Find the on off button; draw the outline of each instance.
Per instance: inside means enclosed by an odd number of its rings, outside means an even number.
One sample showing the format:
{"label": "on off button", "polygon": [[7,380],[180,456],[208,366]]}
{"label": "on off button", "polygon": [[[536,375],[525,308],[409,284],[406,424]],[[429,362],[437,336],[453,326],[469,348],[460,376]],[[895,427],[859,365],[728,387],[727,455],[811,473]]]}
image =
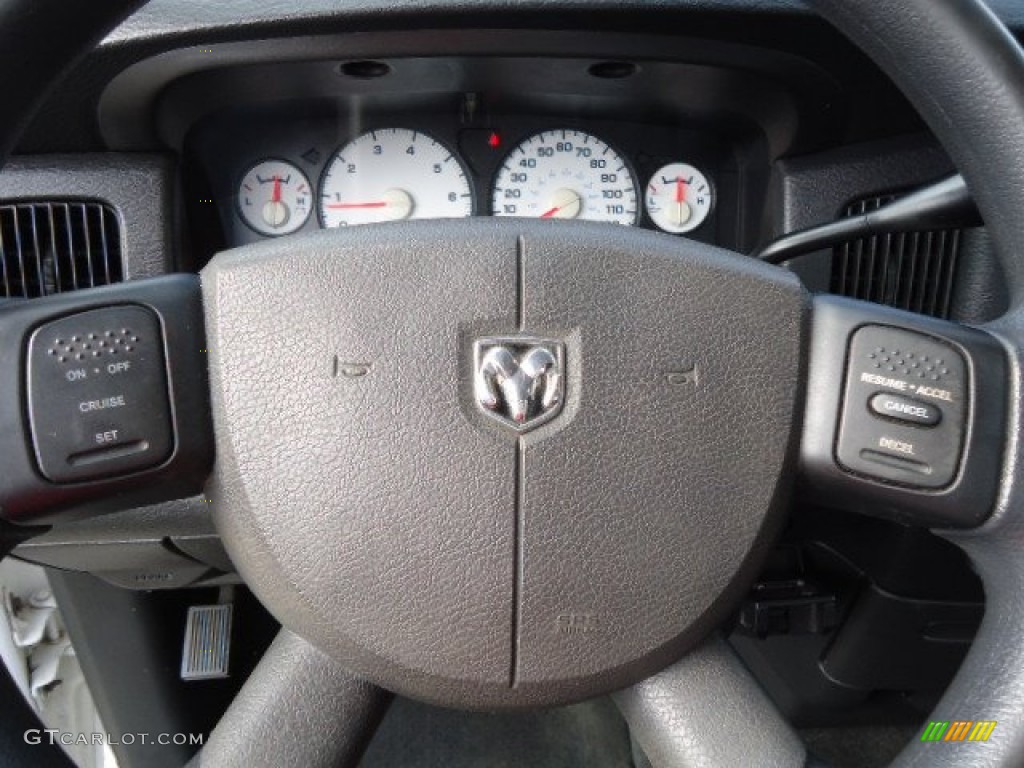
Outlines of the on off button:
{"label": "on off button", "polygon": [[931,404],[896,394],[878,393],[871,397],[868,404],[871,411],[877,415],[898,421],[929,427],[937,425],[941,420],[942,414],[939,408]]}

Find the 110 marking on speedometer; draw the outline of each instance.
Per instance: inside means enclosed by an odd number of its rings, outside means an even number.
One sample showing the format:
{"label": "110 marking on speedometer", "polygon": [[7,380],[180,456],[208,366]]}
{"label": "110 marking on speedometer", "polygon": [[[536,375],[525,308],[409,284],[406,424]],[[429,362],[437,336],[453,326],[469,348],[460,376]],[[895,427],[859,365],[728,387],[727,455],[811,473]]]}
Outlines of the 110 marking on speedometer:
{"label": "110 marking on speedometer", "polygon": [[636,225],[638,218],[638,198],[635,178],[625,159],[604,142],[591,134],[576,130],[547,130],[523,141],[511,151],[497,175],[492,193],[492,213],[496,216],[512,216],[554,219],[574,219]]}

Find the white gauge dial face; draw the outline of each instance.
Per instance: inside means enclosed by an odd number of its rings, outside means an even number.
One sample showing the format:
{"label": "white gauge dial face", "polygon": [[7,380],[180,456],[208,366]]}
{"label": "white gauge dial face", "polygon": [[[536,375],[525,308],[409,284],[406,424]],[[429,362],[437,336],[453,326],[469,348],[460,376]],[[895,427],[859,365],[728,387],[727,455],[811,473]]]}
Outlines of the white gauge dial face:
{"label": "white gauge dial face", "polygon": [[693,166],[685,163],[673,163],[664,166],[654,173],[646,189],[645,198],[646,209],[654,224],[664,231],[677,234],[693,231],[705,221],[713,206],[714,194],[710,183],[704,174]]}
{"label": "white gauge dial face", "polygon": [[320,195],[321,220],[325,228],[411,219],[467,218],[473,214],[473,197],[468,177],[459,160],[443,145],[425,133],[399,128],[389,128],[365,133],[341,148],[328,165],[323,177]]}
{"label": "white gauge dial face", "polygon": [[270,236],[290,234],[302,227],[309,217],[312,207],[312,193],[308,180],[300,170],[290,163],[274,160],[266,160],[252,167],[242,178],[238,192],[238,211],[244,222],[258,233]]}
{"label": "white gauge dial face", "polygon": [[625,159],[600,139],[583,131],[565,129],[546,131],[528,138],[511,151],[497,175],[492,196],[492,213],[497,216],[511,216],[612,222],[624,225],[636,225],[638,218],[638,205],[635,178]]}

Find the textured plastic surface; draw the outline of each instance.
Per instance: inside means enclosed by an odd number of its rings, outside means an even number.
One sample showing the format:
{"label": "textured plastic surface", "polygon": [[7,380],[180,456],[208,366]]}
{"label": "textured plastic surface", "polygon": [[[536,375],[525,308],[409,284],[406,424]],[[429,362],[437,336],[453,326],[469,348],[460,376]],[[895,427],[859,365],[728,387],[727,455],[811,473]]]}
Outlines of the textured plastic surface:
{"label": "textured plastic surface", "polygon": [[836,458],[846,469],[875,478],[918,488],[941,488],[950,484],[957,473],[966,429],[965,419],[970,390],[964,358],[955,347],[934,337],[888,326],[872,325],[859,328],[850,338],[845,391],[836,448]]}
{"label": "textured plastic surface", "polygon": [[[939,182],[925,186],[877,210],[859,216],[840,219],[788,234],[775,240],[757,253],[757,257],[770,263],[779,264],[797,256],[828,248],[845,242],[876,234],[922,231],[937,229],[973,227],[982,225],[977,210],[962,177],[955,175]],[[846,198],[850,197],[849,189],[843,191]]]}
{"label": "textured plastic surface", "polygon": [[[987,23],[975,4],[922,2],[914,6],[920,13],[907,13],[905,5],[843,0],[829,5],[858,40],[878,57],[908,88],[922,110],[964,160],[969,179],[973,174],[980,188],[991,188],[980,204],[996,225],[997,239],[1006,254],[1019,253],[1023,239],[1019,215],[1004,202],[1018,199],[1024,180],[1019,160],[1006,150],[1022,145],[1021,127],[1024,117],[1018,95],[1007,90],[1006,83],[1023,81],[1021,64],[1009,41]],[[979,751],[975,745],[951,745],[942,751],[912,746],[904,763],[924,765],[960,765],[1011,764],[1020,753],[1021,729],[1015,718],[1020,702],[1020,613],[1018,607],[1021,581],[1019,542],[1019,516],[1009,512],[1019,507],[1013,491],[1006,493],[1003,507],[987,534],[965,541],[986,581],[990,600],[996,599],[1002,608],[985,628],[963,674],[951,690],[946,709],[957,715],[955,707],[981,708],[1001,721],[1000,738]],[[1020,320],[1015,316],[1004,321],[1002,327],[1010,340],[1020,339]],[[974,56],[951,58],[947,51],[964,48]]]}
{"label": "textured plastic surface", "polygon": [[[70,64],[90,50],[101,38],[104,32],[122,20],[142,4],[139,0],[106,0],[85,6],[68,6],[58,0],[9,0],[0,5],[0,62],[6,70],[17,74],[4,81],[5,107],[0,124],[0,161],[4,161],[54,83]],[[39,45],[44,39],[50,46]],[[54,19],[60,19],[62,23],[54,24]],[[52,55],[55,49],[60,55]]]}
{"label": "textured plastic surface", "polygon": [[80,155],[58,155],[52,154],[14,157],[0,171],[0,200],[9,201],[96,199],[106,202],[116,209],[121,219],[120,233],[124,277],[128,280],[164,275],[175,270],[174,181],[175,166],[171,157],[152,154],[100,153]]}
{"label": "textured plastic surface", "polygon": [[[882,190],[900,190],[926,184],[952,170],[952,164],[941,148],[927,134],[842,147],[813,154],[781,159],[775,163],[770,192],[771,236],[777,238],[789,232],[810,229],[834,220],[851,200],[868,196]],[[827,292],[830,286],[831,258],[828,252],[819,251],[804,257],[793,258],[788,264],[813,292]]]}
{"label": "textured plastic surface", "polygon": [[72,482],[126,474],[163,463],[170,454],[174,441],[167,390],[166,366],[159,320],[151,310],[141,306],[123,305],[69,315],[37,328],[27,344],[28,378],[26,407],[37,461],[43,476],[54,482]]}
{"label": "textured plastic surface", "polygon": [[[0,473],[0,516],[14,522],[29,523],[114,511],[193,495],[200,490],[212,461],[213,443],[210,425],[204,330],[197,277],[180,275],[127,283],[22,302],[9,302],[0,307],[0,349],[5,358],[18,363],[0,367],[0,389],[6,396],[0,400],[0,454],[4,461],[4,472]],[[159,318],[160,343],[163,348],[162,368],[169,397],[173,446],[167,459],[153,468],[138,468],[129,475],[95,481],[79,480],[57,484],[44,479],[39,470],[26,417],[27,381],[25,349],[34,329],[58,319],[90,310],[128,304],[146,307]]]}
{"label": "textured plastic surface", "polygon": [[18,558],[63,570],[82,570],[127,588],[148,590],[180,588],[211,572],[211,567],[226,573],[234,570],[224,551],[210,517],[209,505],[203,497],[194,497],[61,524],[21,544],[16,551]]}
{"label": "textured plastic surface", "polygon": [[[799,396],[807,296],[797,282],[782,271],[702,245],[610,226],[479,220],[353,228],[221,253],[203,273],[219,458],[210,490],[221,536],[245,580],[282,622],[352,668],[393,690],[446,704],[484,706],[539,704],[586,698],[638,680],[681,655],[713,627],[750,574],[766,523],[771,531],[785,494],[794,408]],[[471,383],[474,339],[517,332],[565,341],[566,405],[556,418],[520,439],[476,409]],[[357,378],[338,374],[356,363],[367,373]]]}
{"label": "textured plastic surface", "polygon": [[333,768],[355,766],[391,700],[389,694],[361,680],[305,641],[286,630],[282,629],[200,752],[188,764],[188,768],[251,768],[255,766],[301,766],[305,768]]}
{"label": "textured plastic surface", "polygon": [[[980,750],[973,744],[950,744],[940,751],[920,742],[910,743],[894,764],[900,768],[972,768],[1019,765],[1024,749],[1024,724],[1019,713],[1024,694],[1024,603],[1024,551],[1024,526],[1019,443],[1021,439],[1021,345],[1024,340],[1024,221],[1015,202],[1024,190],[1024,155],[1017,151],[1024,143],[1024,57],[1018,44],[980,2],[965,0],[908,0],[902,3],[879,3],[874,0],[816,0],[814,7],[826,12],[829,18],[880,65],[906,93],[956,161],[974,195],[1008,277],[1011,311],[993,324],[1008,349],[1008,380],[1014,382],[998,402],[1005,403],[1006,467],[994,459],[1002,484],[993,518],[979,531],[951,537],[967,551],[984,583],[987,608],[978,635],[960,670],[930,720],[955,720],[967,712],[984,713],[984,718],[1000,722],[994,738]],[[997,452],[1005,443],[992,436]]]}
{"label": "textured plastic surface", "polygon": [[580,398],[575,415],[562,432],[548,440],[540,433],[525,438],[520,471],[520,540],[519,629],[514,683],[525,693],[536,688],[538,699],[561,685],[620,686],[659,668],[696,642],[730,606],[728,594],[746,588],[742,575],[766,517],[775,511],[790,478],[785,477],[794,406],[801,393],[806,294],[790,276],[694,242],[675,243],[666,237],[639,237],[619,228],[574,231],[542,226],[524,230],[522,327],[571,334],[570,400]]}
{"label": "textured plastic surface", "polygon": [[[1007,420],[1007,358],[998,340],[984,331],[876,305],[830,296],[818,296],[815,300],[801,456],[804,484],[825,505],[932,526],[965,528],[980,525],[996,507]],[[943,414],[938,426],[926,428],[879,417],[869,412],[868,401],[877,393],[903,394],[940,407]],[[851,337],[869,342],[868,347],[850,342]]]}
{"label": "textured plastic surface", "polygon": [[803,744],[731,650],[720,638],[714,637],[681,661],[629,690],[616,695],[615,700],[629,723],[634,736],[655,768],[723,768],[727,766],[772,766],[776,768],[803,768],[806,754]]}
{"label": "textured plastic surface", "polygon": [[[494,227],[443,239],[444,226],[420,226],[355,227],[308,238],[288,238],[219,255],[203,273],[218,459],[208,491],[222,539],[245,581],[283,623],[354,669],[399,689],[413,690],[425,697],[444,695],[439,681],[471,681],[502,692],[509,683],[515,543],[513,444],[469,421],[471,338],[516,328],[516,237]],[[349,377],[345,371],[362,367],[366,375]]]}
{"label": "textured plastic surface", "polygon": [[[419,4],[412,0],[395,0],[389,5],[377,0],[360,0],[341,8],[329,0],[305,0],[297,5],[269,0],[258,2],[243,2],[239,0],[212,5],[200,0],[154,0],[144,9],[113,31],[107,39],[107,43],[121,43],[132,40],[156,38],[235,26],[245,28],[267,22],[309,17],[324,25],[333,17],[346,13],[361,16],[421,8],[425,13],[486,11],[511,10],[518,6],[535,11],[555,11],[561,9],[592,9],[593,5],[583,0],[569,0],[550,7],[539,1],[527,3],[496,3],[491,0],[467,0]],[[800,0],[776,0],[769,4],[761,0],[630,0],[622,4],[625,8],[638,11],[675,6],[707,12],[785,14],[807,16],[813,13],[813,6]],[[1024,25],[1024,12],[1014,0],[994,0],[991,4],[1009,24]]]}
{"label": "textured plastic surface", "polygon": [[[437,47],[437,30],[427,21],[401,29],[352,32],[352,26],[279,25],[259,47],[222,38],[217,47],[176,48],[116,72],[99,102],[100,128],[109,146],[122,151],[153,147],[157,131],[164,142],[177,147],[189,123],[220,108],[232,108],[253,100],[276,101],[285,98],[358,98],[371,107],[382,95],[406,93],[418,104],[426,93],[509,90],[518,82],[543,80],[544,87],[521,91],[536,106],[551,96],[564,110],[566,97],[599,99],[614,113],[638,108],[656,91],[664,108],[683,110],[688,117],[721,121],[726,113],[769,127],[774,152],[783,152],[799,134],[839,127],[828,105],[836,83],[808,62],[762,45],[741,46],[735,37],[715,40],[656,35],[629,35],[634,20],[624,14],[615,22],[590,27],[583,36],[575,28],[561,31],[539,24],[526,3],[514,9],[528,32],[514,33],[495,27],[493,15],[478,28],[447,35],[442,50]],[[385,78],[338,77],[338,62],[382,58],[392,69]],[[643,60],[645,64],[625,80],[592,76],[588,70],[593,61]],[[646,22],[637,25],[663,31],[670,28]],[[794,107],[804,112],[800,121],[790,113]],[[350,5],[335,9],[345,14],[355,9]],[[311,37],[284,37],[316,31]],[[324,34],[338,29],[350,34]],[[666,4],[662,11],[680,11]],[[157,122],[142,119],[157,114]]]}
{"label": "textured plastic surface", "polygon": [[828,678],[848,688],[866,691],[889,690],[935,691],[946,685],[948,672],[957,669],[968,649],[984,611],[984,602],[920,599],[890,592],[873,585],[862,591],[851,608],[848,618],[833,638],[819,662],[821,668]]}

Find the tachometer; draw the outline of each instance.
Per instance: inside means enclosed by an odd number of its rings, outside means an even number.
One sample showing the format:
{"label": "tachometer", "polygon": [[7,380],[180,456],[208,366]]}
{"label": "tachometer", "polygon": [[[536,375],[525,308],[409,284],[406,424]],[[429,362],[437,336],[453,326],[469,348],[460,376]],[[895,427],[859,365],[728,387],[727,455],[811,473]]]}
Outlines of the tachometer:
{"label": "tachometer", "polygon": [[601,139],[579,130],[559,129],[543,132],[526,139],[511,151],[497,175],[492,194],[492,213],[497,216],[515,216],[560,219],[577,219],[635,225],[638,219],[637,189],[634,176],[626,160]]}
{"label": "tachometer", "polygon": [[359,136],[340,149],[329,164],[322,179],[320,197],[321,220],[325,228],[410,219],[454,218],[471,216],[473,212],[473,197],[468,177],[459,160],[445,146],[426,134],[402,128],[391,128],[372,131]]}

